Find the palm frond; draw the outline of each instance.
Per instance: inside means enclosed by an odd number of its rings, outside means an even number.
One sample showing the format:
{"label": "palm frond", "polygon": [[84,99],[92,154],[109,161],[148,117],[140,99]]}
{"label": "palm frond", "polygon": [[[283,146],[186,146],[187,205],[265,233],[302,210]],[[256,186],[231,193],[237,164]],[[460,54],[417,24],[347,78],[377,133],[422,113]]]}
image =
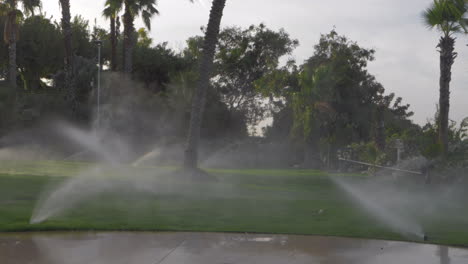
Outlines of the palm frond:
{"label": "palm frond", "polygon": [[106,0],[104,7],[105,7],[102,13],[103,16],[107,18],[113,17],[115,18],[122,9],[124,4],[123,0]]}
{"label": "palm frond", "polygon": [[20,1],[22,2],[23,9],[26,15],[34,15],[36,10],[41,10],[42,6],[42,4],[41,0],[24,0]]}
{"label": "palm frond", "polygon": [[151,17],[154,16],[147,11],[148,10],[143,10],[142,13],[142,18],[145,25],[148,29],[149,30],[151,30]]}
{"label": "palm frond", "polygon": [[465,3],[465,0],[434,0],[430,7],[425,10],[422,15],[423,16],[424,24],[429,28],[436,28],[444,34],[444,35],[449,36],[456,33],[466,32],[466,22],[465,15],[468,10],[467,3]]}
{"label": "palm frond", "polygon": [[151,30],[151,19],[154,15],[158,15],[160,13],[159,12],[156,7],[157,1],[155,0],[127,0],[125,3],[130,5],[129,8],[133,17],[137,16],[140,14],[145,25],[148,30]]}
{"label": "palm frond", "polygon": [[113,17],[115,13],[113,12],[112,8],[108,7],[105,7],[102,12],[102,16],[108,18]]}
{"label": "palm frond", "polygon": [[159,15],[159,12],[154,5],[148,5],[146,9],[148,12],[149,13],[153,15]]}

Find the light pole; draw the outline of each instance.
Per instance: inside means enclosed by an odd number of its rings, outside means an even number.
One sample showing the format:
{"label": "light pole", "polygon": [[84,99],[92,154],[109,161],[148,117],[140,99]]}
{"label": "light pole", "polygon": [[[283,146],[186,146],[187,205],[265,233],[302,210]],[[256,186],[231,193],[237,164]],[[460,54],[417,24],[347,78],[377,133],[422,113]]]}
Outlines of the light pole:
{"label": "light pole", "polygon": [[102,41],[100,40],[96,40],[94,41],[98,48],[98,64],[97,83],[97,126],[98,130],[100,126],[100,85],[101,79],[100,81],[101,69],[101,51]]}
{"label": "light pole", "polygon": [[403,140],[399,139],[396,139],[395,142],[395,146],[397,150],[397,166],[400,163],[401,159],[401,153],[402,153],[404,149],[404,145]]}

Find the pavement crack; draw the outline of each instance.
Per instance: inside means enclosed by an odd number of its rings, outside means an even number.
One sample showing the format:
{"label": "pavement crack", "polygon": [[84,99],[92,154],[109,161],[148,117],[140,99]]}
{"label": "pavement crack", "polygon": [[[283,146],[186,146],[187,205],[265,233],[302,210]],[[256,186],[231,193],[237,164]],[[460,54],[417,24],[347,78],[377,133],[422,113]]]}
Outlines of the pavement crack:
{"label": "pavement crack", "polygon": [[157,262],[154,264],[160,264],[165,260],[176,250],[186,242],[186,240],[184,240],[180,243],[169,252],[161,259]]}

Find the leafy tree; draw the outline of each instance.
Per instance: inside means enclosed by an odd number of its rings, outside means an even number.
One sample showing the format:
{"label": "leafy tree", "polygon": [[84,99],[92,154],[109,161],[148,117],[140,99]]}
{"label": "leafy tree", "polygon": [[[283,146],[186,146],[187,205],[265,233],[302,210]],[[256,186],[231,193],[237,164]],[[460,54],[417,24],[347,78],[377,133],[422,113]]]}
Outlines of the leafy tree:
{"label": "leafy tree", "polygon": [[[92,107],[89,106],[89,95],[92,90],[93,86],[92,82],[95,76],[97,69],[95,60],[87,58],[80,56],[74,56],[73,74],[74,78],[73,82],[76,87],[75,95],[76,105],[77,106],[73,114],[73,118],[79,121],[88,121],[90,116],[90,111]],[[64,71],[57,73],[54,77],[54,85],[57,87],[66,87],[66,77]]]}
{"label": "leafy tree", "polygon": [[[417,139],[418,141],[419,147],[421,150],[422,154],[429,158],[435,159],[441,156],[442,151],[442,146],[438,138],[439,124],[438,122],[440,113],[439,107],[437,105],[437,110],[433,118],[433,119],[427,121],[427,122],[422,128],[422,132]],[[460,144],[467,142],[468,138],[468,118],[464,118],[457,128],[457,122],[450,120],[448,135],[449,144],[450,148],[445,158],[449,157],[452,155],[457,155],[460,150],[459,149]],[[466,155],[468,155],[468,148],[464,149]]]}
{"label": "leafy tree", "polygon": [[[34,15],[35,10],[41,7],[41,0],[5,0],[0,3],[0,15],[7,17],[5,22],[4,33],[4,40],[7,45],[8,43],[9,51],[9,80],[11,87],[16,90],[17,84],[17,77],[16,44],[19,37],[18,33],[19,29],[19,23],[23,17],[23,13],[27,15]],[[17,8],[20,2],[23,8],[23,12]]]}
{"label": "leafy tree", "polygon": [[[267,97],[269,93],[274,97],[281,98],[285,105],[277,116],[282,118],[282,124],[289,126],[290,134],[295,141],[303,144],[305,164],[314,167],[320,166],[321,160],[328,159],[328,153],[331,157],[338,147],[342,147],[355,142],[367,142],[373,139],[372,131],[377,130],[379,122],[388,114],[401,116],[402,119],[411,114],[407,112],[407,106],[401,106],[401,99],[397,99],[393,107],[389,104],[394,100],[394,95],[384,96],[384,89],[367,70],[368,62],[374,60],[374,50],[364,48],[333,31],[326,35],[322,35],[320,41],[315,47],[314,55],[298,68],[292,63],[274,71],[260,80],[256,84]],[[381,126],[379,136],[385,141],[385,135]],[[376,118],[379,108],[382,113],[382,117]],[[293,119],[291,123],[287,118]],[[270,134],[275,131],[270,129]],[[275,120],[274,125],[278,125]]]}
{"label": "leafy tree", "polygon": [[[201,126],[201,140],[206,139],[213,143],[213,139],[228,138],[231,140],[236,139],[247,137],[247,129],[242,116],[239,116],[236,112],[230,111],[225,103],[223,103],[218,92],[210,85],[207,91],[207,99],[210,103],[206,105]],[[169,134],[181,138],[185,137],[190,119],[191,101],[194,91],[193,87],[196,83],[198,76],[197,68],[193,67],[185,68],[185,65],[183,70],[171,74],[171,81],[167,86],[167,91],[163,94],[167,101],[168,123],[179,123]]]}
{"label": "leafy tree", "polygon": [[[231,111],[235,111],[242,114],[248,123],[250,127],[254,127],[260,121],[270,112],[273,102],[270,98],[266,98],[261,94],[262,86],[254,84],[260,81],[265,75],[269,75],[277,69],[280,58],[291,53],[298,44],[297,40],[290,39],[289,34],[282,29],[275,31],[267,28],[263,23],[257,26],[252,25],[248,28],[244,29],[237,27],[228,27],[221,30],[219,37],[219,42],[215,57],[214,75],[211,82],[221,95],[222,100],[224,101]],[[188,47],[186,51],[196,57],[200,56],[203,39],[200,37],[194,37],[188,40]]]}
{"label": "leafy tree", "polygon": [[73,56],[80,56],[88,58],[94,57],[96,53],[94,44],[91,41],[93,37],[90,31],[89,21],[84,18],[80,15],[78,15],[73,18],[71,25],[72,39],[73,44],[72,51]]}
{"label": "leafy tree", "polygon": [[447,154],[449,137],[449,118],[450,96],[451,69],[458,54],[454,52],[455,40],[454,35],[458,33],[466,33],[466,20],[464,16],[468,9],[464,0],[434,0],[430,7],[425,10],[423,14],[425,24],[430,28],[436,28],[442,34],[438,46],[440,54],[440,78],[439,83],[440,87],[439,106],[438,132],[439,141],[442,147],[442,153],[444,157]]}
{"label": "leafy tree", "polygon": [[[191,103],[197,82],[199,74],[199,59],[202,52],[200,47],[204,42],[199,41],[198,37],[187,39],[187,47],[182,53],[177,55],[176,63],[167,62],[167,59],[160,59],[165,63],[160,66],[167,65],[173,69],[169,74],[170,81],[168,85],[163,86],[164,90],[162,95],[168,98],[168,106],[172,112],[180,113],[175,119],[183,120],[183,126],[180,126],[183,132],[182,136],[185,137],[190,119]],[[225,138],[229,138],[230,140],[244,138],[248,135],[244,116],[238,112],[230,110],[227,105],[223,102],[219,91],[210,84],[207,88],[206,100],[210,103],[205,106],[201,127],[201,140],[206,139],[213,143],[213,139]],[[179,131],[175,131],[171,134],[177,134]]]}
{"label": "leafy tree", "polygon": [[138,37],[138,41],[137,39],[138,45],[139,45],[143,47],[148,48],[152,45],[153,40],[150,38],[148,32],[144,29],[146,28],[141,28],[137,31]]}
{"label": "leafy tree", "polygon": [[394,97],[394,93],[386,96],[383,93],[383,86],[382,91],[378,93],[376,97],[376,101],[375,120],[376,120],[375,125],[375,145],[379,151],[385,151],[386,146],[385,123],[385,111],[389,106]]}
{"label": "leafy tree", "polygon": [[192,98],[192,106],[190,122],[184,159],[184,167],[189,170],[194,170],[198,168],[198,149],[200,137],[200,130],[206,98],[207,91],[212,71],[214,57],[220,29],[220,25],[226,0],[214,0],[212,4],[208,25],[206,30],[203,48],[203,52],[200,59],[199,73],[199,77],[196,89]]}
{"label": "leafy tree", "polygon": [[47,18],[40,16],[35,16],[26,19],[20,29],[21,38],[18,42],[18,64],[24,85],[25,90],[36,90],[46,85],[40,80],[43,78],[49,78],[58,71],[61,67],[63,59],[63,51],[62,36],[59,28]]}
{"label": "leafy tree", "polygon": [[[73,18],[71,25],[73,46],[73,52],[74,56],[80,56],[88,59],[95,58],[97,62],[97,47],[94,41],[97,40],[103,40],[108,38],[109,34],[106,30],[96,25],[90,31],[90,26],[89,21],[80,15],[78,15]],[[104,41],[101,50],[101,63],[103,63],[110,58],[110,42]]]}
{"label": "leafy tree", "polygon": [[[255,126],[258,122],[264,118],[269,109],[269,105],[256,88],[255,82],[264,76],[271,73],[278,67],[280,58],[291,53],[298,44],[298,41],[290,39],[289,35],[282,29],[275,31],[267,28],[263,23],[257,26],[253,25],[246,29],[235,27],[229,27],[224,29],[220,32],[218,48],[215,57],[215,71],[212,82],[231,111],[236,111],[243,114],[251,127]],[[192,41],[197,41],[201,43],[202,38],[193,38]],[[201,48],[201,45],[192,43],[193,47]]]}
{"label": "leafy tree", "polygon": [[295,115],[294,120],[293,134],[299,134],[296,129],[301,129],[303,138],[310,144],[308,150],[314,153],[318,152],[319,143],[318,139],[323,138],[328,144],[337,145],[345,145],[355,141],[370,140],[372,110],[371,106],[378,91],[382,88],[366,70],[367,62],[374,60],[374,51],[362,48],[355,43],[350,41],[345,36],[340,36],[333,30],[328,34],[321,37],[319,44],[315,46],[315,53],[302,67],[299,77],[299,83],[300,91],[294,93],[292,103]]}
{"label": "leafy tree", "polygon": [[380,87],[376,95],[374,101],[374,116],[375,144],[378,150],[382,152],[386,151],[387,131],[386,126],[389,125],[392,130],[391,131],[390,135],[394,135],[396,133],[400,133],[411,127],[412,123],[407,119],[414,114],[409,110],[410,104],[402,105],[402,97],[395,98],[394,92],[388,95],[384,95],[385,89],[381,85],[377,83]]}
{"label": "leafy tree", "polygon": [[147,88],[154,92],[165,92],[168,84],[170,84],[171,76],[186,69],[188,66],[183,58],[167,47],[167,43],[160,44],[154,47],[149,47],[150,39],[146,37],[142,37],[136,46],[135,50],[134,67],[133,75],[138,80],[144,83]]}
{"label": "leafy tree", "polygon": [[97,45],[96,41],[101,41],[100,55],[101,57],[101,67],[104,65],[108,64],[110,68],[111,60],[112,44],[110,41],[106,41],[110,38],[110,34],[106,29],[102,28],[97,25],[95,25],[92,32],[91,36],[91,40],[90,44],[91,48],[91,54],[92,54],[89,58],[93,57],[97,60],[98,52]]}

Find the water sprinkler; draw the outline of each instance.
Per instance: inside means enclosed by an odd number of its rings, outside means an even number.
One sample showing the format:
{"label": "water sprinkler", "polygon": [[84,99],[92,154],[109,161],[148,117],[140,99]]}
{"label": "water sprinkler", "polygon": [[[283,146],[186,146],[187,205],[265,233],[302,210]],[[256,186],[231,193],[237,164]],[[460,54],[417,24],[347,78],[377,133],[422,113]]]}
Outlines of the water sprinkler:
{"label": "water sprinkler", "polygon": [[428,237],[427,234],[423,234],[423,239],[424,241],[428,241]]}
{"label": "water sprinkler", "polygon": [[365,162],[357,161],[349,159],[342,158],[338,158],[339,161],[346,161],[346,162],[358,164],[367,166],[372,167],[390,170],[408,173],[421,175],[424,173],[417,171],[413,171],[402,169],[391,167],[389,167],[378,165]]}

